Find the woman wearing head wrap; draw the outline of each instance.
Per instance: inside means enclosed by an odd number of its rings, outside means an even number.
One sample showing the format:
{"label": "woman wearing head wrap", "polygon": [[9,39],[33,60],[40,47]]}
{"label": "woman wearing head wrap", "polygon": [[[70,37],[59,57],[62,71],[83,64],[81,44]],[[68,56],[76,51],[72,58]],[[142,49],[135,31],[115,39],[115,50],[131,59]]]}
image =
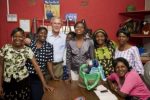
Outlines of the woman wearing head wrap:
{"label": "woman wearing head wrap", "polygon": [[108,38],[108,36],[106,32],[102,29],[99,29],[95,31],[93,35],[93,37],[95,48],[95,56],[96,58],[103,67],[105,75],[107,76],[113,72],[114,71],[112,65],[113,55],[115,51],[115,46],[114,42],[110,41]]}

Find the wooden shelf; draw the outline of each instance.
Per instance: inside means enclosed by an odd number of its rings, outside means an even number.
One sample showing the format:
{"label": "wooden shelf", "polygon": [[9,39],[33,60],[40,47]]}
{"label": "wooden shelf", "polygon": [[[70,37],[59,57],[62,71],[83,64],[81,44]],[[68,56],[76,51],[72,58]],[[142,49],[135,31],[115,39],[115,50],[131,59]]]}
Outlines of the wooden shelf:
{"label": "wooden shelf", "polygon": [[150,38],[150,33],[149,35],[139,34],[131,34],[131,37],[142,38]]}
{"label": "wooden shelf", "polygon": [[144,64],[149,61],[150,61],[150,57],[141,57],[141,60],[143,64]]}
{"label": "wooden shelf", "polygon": [[129,17],[138,18],[143,18],[147,15],[150,15],[150,11],[148,10],[149,11],[142,10],[141,11],[137,11],[127,12],[122,12],[118,14],[121,15]]}

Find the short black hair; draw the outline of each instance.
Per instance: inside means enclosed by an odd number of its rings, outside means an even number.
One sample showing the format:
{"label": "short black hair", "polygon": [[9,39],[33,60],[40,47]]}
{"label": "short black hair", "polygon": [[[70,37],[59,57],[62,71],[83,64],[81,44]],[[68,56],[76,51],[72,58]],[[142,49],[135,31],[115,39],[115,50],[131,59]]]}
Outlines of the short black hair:
{"label": "short black hair", "polygon": [[117,58],[113,60],[113,66],[115,71],[116,65],[117,67],[118,62],[122,62],[127,68],[129,72],[131,69],[131,67],[130,67],[128,62],[125,58],[121,57]]}
{"label": "short black hair", "polygon": [[25,36],[24,30],[22,28],[18,27],[14,29],[13,30],[11,33],[11,37],[13,37],[17,32],[21,32],[23,36],[24,35]]}
{"label": "short black hair", "polygon": [[76,34],[75,32],[71,31],[67,34],[67,36],[69,35],[73,36],[71,37],[74,38]]}
{"label": "short black hair", "polygon": [[45,30],[47,34],[48,32],[47,28],[43,27],[39,27],[37,30],[37,35],[41,30]]}
{"label": "short black hair", "polygon": [[87,28],[86,24],[81,21],[79,21],[75,23],[74,28],[76,28],[78,24],[82,24],[83,25],[85,30],[87,29]]}
{"label": "short black hair", "polygon": [[122,28],[118,30],[116,34],[117,37],[119,37],[120,33],[122,33],[128,37],[129,39],[130,37],[130,33],[126,28]]}

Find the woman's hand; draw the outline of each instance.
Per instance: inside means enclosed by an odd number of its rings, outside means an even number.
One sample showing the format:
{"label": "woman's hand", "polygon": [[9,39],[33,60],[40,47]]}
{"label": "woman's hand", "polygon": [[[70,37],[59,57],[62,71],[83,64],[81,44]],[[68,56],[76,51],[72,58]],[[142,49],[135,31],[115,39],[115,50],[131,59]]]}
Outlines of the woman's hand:
{"label": "woman's hand", "polygon": [[45,92],[46,91],[53,92],[54,90],[54,88],[49,86],[47,84],[43,85],[44,91]]}
{"label": "woman's hand", "polygon": [[29,38],[25,38],[24,41],[26,45],[30,45],[31,41],[31,39]]}
{"label": "woman's hand", "polygon": [[119,90],[118,86],[117,85],[113,83],[112,85],[111,83],[111,89],[116,92]]}
{"label": "woman's hand", "polygon": [[59,79],[54,76],[53,79],[53,80],[57,81],[61,80]]}

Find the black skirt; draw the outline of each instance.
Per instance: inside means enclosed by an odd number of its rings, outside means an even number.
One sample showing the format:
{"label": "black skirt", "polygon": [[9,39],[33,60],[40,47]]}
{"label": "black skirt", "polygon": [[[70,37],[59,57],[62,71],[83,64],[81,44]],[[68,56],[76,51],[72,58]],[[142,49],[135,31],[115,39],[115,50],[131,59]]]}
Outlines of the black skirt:
{"label": "black skirt", "polygon": [[31,100],[31,91],[29,82],[29,78],[26,78],[18,82],[13,78],[12,77],[11,82],[4,82],[3,86],[4,88],[4,94],[5,92],[4,96],[5,100]]}

